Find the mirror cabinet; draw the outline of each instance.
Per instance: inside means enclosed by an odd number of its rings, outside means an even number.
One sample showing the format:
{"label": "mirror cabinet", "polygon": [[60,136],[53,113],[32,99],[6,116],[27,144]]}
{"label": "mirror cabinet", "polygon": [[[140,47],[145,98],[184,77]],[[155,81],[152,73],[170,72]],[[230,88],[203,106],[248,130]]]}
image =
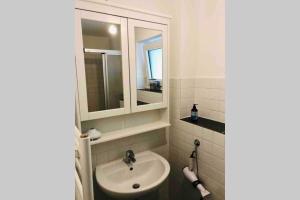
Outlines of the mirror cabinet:
{"label": "mirror cabinet", "polygon": [[168,69],[167,46],[168,36],[167,29],[167,25],[105,14],[82,10],[76,10],[76,64],[78,93],[80,116],[82,121],[114,116],[129,113],[163,108],[167,106]]}
{"label": "mirror cabinet", "polygon": [[76,10],[76,64],[78,93],[79,97],[80,114],[81,120],[88,120],[128,113],[130,112],[129,75],[128,58],[127,18],[125,18],[109,15],[93,12],[80,10]]}
{"label": "mirror cabinet", "polygon": [[167,66],[167,30],[166,25],[159,24],[130,19],[129,18],[128,23],[130,61],[131,65],[130,71],[131,83],[131,108],[133,112],[162,108],[167,106],[167,89],[168,85]]}
{"label": "mirror cabinet", "polygon": [[[103,12],[94,11],[86,8],[84,3],[83,8],[75,9],[75,39],[76,67],[78,112],[81,121],[86,121],[99,119],[152,110],[166,109],[168,105],[168,28],[169,21],[163,17],[130,11],[124,12],[124,9],[115,8],[109,11],[105,10],[100,6],[98,10],[102,10]],[[136,20],[136,16],[141,16]]]}

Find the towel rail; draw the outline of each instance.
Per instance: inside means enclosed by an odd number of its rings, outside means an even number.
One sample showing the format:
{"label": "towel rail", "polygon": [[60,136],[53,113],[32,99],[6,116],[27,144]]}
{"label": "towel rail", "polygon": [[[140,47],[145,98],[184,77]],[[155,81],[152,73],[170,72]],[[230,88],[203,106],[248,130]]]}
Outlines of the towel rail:
{"label": "towel rail", "polygon": [[81,200],[85,199],[83,197],[83,189],[81,181],[77,172],[77,170],[75,170],[75,200]]}
{"label": "towel rail", "polygon": [[86,134],[81,134],[79,130],[75,127],[75,182],[76,186],[75,190],[76,194],[76,200],[94,200],[93,188],[92,169],[91,152],[90,139],[88,135]]}

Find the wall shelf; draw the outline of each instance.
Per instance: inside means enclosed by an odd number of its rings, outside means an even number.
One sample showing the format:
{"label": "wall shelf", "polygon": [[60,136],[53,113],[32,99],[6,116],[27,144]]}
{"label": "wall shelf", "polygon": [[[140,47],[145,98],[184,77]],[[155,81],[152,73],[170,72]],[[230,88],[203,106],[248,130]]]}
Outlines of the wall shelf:
{"label": "wall shelf", "polygon": [[94,141],[91,141],[90,144],[93,145],[110,141],[127,137],[143,133],[151,131],[160,129],[165,128],[170,126],[170,124],[162,121],[157,121],[155,122],[149,123],[137,126],[121,129],[122,130],[113,131],[105,133],[102,134],[101,138],[98,139]]}
{"label": "wall shelf", "polygon": [[197,121],[195,122],[191,120],[191,117],[187,117],[182,119],[181,120],[201,127],[206,128],[211,130],[225,135],[225,123],[220,122],[209,119],[203,118],[204,117],[199,117]]}

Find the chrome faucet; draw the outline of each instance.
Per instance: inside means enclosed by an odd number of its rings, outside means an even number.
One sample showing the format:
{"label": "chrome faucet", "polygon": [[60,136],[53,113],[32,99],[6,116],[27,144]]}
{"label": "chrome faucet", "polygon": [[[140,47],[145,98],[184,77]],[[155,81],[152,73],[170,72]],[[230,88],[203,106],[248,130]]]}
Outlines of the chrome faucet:
{"label": "chrome faucet", "polygon": [[132,167],[132,163],[134,163],[136,161],[134,152],[131,150],[127,150],[125,154],[125,158],[124,156],[123,160],[130,168],[130,170],[134,169]]}

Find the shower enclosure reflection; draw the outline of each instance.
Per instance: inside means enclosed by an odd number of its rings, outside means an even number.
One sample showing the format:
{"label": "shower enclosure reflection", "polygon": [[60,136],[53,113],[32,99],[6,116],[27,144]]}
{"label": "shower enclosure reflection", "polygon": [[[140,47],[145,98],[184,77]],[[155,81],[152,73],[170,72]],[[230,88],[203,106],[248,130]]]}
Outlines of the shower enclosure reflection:
{"label": "shower enclosure reflection", "polygon": [[82,26],[83,46],[86,77],[86,83],[88,107],[88,112],[92,112],[104,110],[120,108],[124,107],[123,98],[122,62],[120,31],[120,25],[90,20],[86,19],[82,19]]}

